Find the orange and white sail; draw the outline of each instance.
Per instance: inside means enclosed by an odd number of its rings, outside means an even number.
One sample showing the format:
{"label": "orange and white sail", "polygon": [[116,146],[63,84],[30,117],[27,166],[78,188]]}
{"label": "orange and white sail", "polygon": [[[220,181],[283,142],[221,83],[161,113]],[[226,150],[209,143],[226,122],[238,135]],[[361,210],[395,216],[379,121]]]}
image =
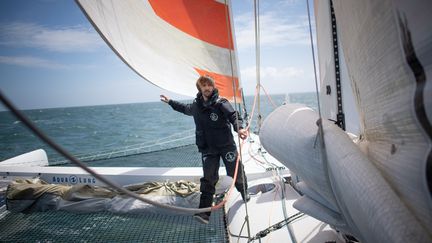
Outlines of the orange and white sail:
{"label": "orange and white sail", "polygon": [[195,83],[200,75],[208,75],[214,78],[220,95],[234,101],[234,93],[238,102],[241,96],[238,74],[230,4],[226,1],[208,0],[140,0],[107,1],[95,0],[77,0],[80,7],[106,42],[120,58],[138,74],[146,80],[164,89],[180,94],[193,97],[197,92]]}

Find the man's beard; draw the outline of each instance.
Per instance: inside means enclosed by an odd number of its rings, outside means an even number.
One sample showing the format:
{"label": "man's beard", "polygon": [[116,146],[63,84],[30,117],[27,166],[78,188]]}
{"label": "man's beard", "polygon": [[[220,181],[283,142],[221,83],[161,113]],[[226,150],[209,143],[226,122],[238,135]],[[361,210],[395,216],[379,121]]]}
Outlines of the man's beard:
{"label": "man's beard", "polygon": [[212,92],[210,91],[204,91],[203,94],[206,98],[210,98],[212,94]]}

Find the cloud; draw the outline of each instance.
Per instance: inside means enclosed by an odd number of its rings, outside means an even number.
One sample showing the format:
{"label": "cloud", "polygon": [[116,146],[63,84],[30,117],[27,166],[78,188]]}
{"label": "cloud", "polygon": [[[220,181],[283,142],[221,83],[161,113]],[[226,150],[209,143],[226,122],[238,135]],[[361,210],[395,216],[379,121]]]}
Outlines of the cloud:
{"label": "cloud", "polygon": [[[315,90],[315,85],[313,75],[309,73],[305,70],[301,68],[293,67],[280,67],[268,66],[266,67],[262,67],[260,71],[260,80],[266,91],[270,94],[292,93],[301,92],[309,92]],[[240,71],[241,75],[242,85],[245,90],[245,94],[250,95],[255,94],[256,80],[256,72],[255,67],[248,67]]]}
{"label": "cloud", "polygon": [[[304,75],[304,71],[301,69],[294,67],[286,67],[280,68],[268,66],[269,67],[262,67],[260,70],[260,75],[261,79],[269,80],[273,81],[274,80],[289,80],[295,78],[300,77]],[[241,72],[241,76],[243,80],[256,80],[256,67],[247,67],[249,68],[242,69]]]}
{"label": "cloud", "polygon": [[0,45],[18,47],[24,47],[37,48],[57,52],[86,52],[94,50],[102,45],[100,38],[93,30],[85,28],[81,26],[76,26],[48,28],[48,27],[32,23],[20,23],[16,23],[4,24],[0,26]]}
{"label": "cloud", "polygon": [[30,67],[38,67],[54,69],[59,69],[67,68],[67,66],[65,65],[56,63],[46,59],[39,58],[28,56],[13,56],[15,57],[9,56],[0,56],[0,63],[4,64],[21,66]]}
{"label": "cloud", "polygon": [[51,69],[92,69],[98,67],[94,65],[72,64],[64,64],[56,62],[46,59],[37,57],[29,56],[0,56],[0,64],[12,65],[26,67],[31,67]]}
{"label": "cloud", "polygon": [[[309,37],[307,17],[306,15],[289,15],[281,13],[278,11],[268,11],[260,14],[260,43],[262,47],[283,46],[294,44],[299,44],[306,45],[310,43]],[[246,13],[236,17],[234,20],[235,21],[237,45],[239,49],[253,47],[255,44],[255,26],[253,13]]]}

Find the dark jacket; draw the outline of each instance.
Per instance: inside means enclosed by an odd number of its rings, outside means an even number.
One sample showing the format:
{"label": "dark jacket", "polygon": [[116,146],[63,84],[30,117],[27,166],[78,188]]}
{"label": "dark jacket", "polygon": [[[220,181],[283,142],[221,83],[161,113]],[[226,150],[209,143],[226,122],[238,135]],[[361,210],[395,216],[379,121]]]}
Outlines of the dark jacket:
{"label": "dark jacket", "polygon": [[[236,132],[242,128],[242,119],[225,98],[219,97],[217,89],[216,88],[210,99],[205,103],[201,93],[198,93],[192,104],[184,104],[178,101],[170,100],[168,104],[175,110],[190,116],[193,116],[196,128],[196,144],[200,152],[206,152],[217,151],[225,147],[235,146],[235,144],[231,130],[231,124],[232,124]],[[238,123],[240,127],[236,127]]]}

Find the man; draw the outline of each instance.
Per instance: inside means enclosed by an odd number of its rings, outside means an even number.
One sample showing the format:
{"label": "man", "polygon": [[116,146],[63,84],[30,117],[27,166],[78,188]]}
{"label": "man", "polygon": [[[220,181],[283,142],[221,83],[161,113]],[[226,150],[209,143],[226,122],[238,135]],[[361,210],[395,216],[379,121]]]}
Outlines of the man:
{"label": "man", "polygon": [[[194,100],[192,104],[184,104],[170,99],[164,95],[160,95],[162,101],[169,104],[175,110],[190,116],[193,116],[196,128],[196,144],[199,150],[202,154],[203,176],[200,180],[201,183],[200,188],[201,194],[199,208],[211,207],[213,200],[213,196],[215,193],[215,186],[219,178],[218,172],[220,164],[220,158],[222,158],[229,176],[233,177],[238,154],[231,130],[231,123],[241,139],[247,139],[247,132],[242,126],[242,120],[227,99],[219,97],[214,81],[210,76],[201,76],[196,83],[197,88],[199,92]],[[243,181],[243,167],[240,160],[239,168],[235,182],[236,189],[240,192],[244,201],[248,201],[250,197],[247,191],[247,183],[245,177]],[[209,222],[210,212],[196,214],[194,217],[199,221],[206,224]]]}

